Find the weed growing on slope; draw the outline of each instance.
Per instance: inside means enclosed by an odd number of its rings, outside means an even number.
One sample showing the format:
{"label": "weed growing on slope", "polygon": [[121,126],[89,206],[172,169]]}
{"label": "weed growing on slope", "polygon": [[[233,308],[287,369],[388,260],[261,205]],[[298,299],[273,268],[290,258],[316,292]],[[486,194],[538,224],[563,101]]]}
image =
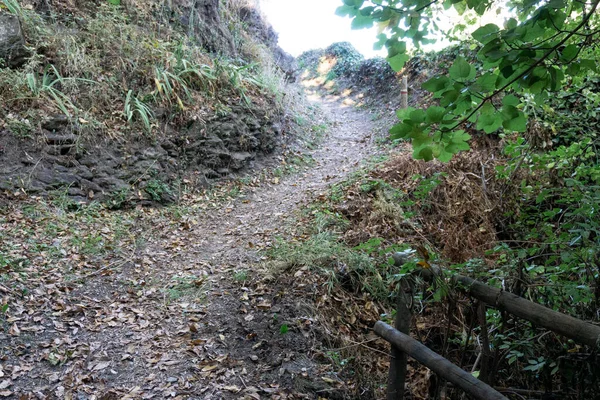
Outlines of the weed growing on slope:
{"label": "weed growing on slope", "polygon": [[[77,15],[66,12],[43,19],[34,11],[18,8],[11,11],[18,13],[24,22],[24,29],[33,54],[26,65],[19,70],[0,68],[0,102],[9,105],[0,111],[0,119],[22,120],[26,113],[37,121],[48,115],[60,113],[68,116],[72,121],[81,120],[94,127],[105,127],[111,134],[143,131],[149,134],[157,125],[156,109],[170,116],[169,122],[201,117],[207,113],[206,100],[216,104],[223,99],[238,99],[249,105],[256,96],[281,96],[281,85],[275,84],[276,79],[274,75],[267,79],[263,70],[255,64],[245,64],[226,59],[212,59],[183,33],[168,25],[156,29],[130,17],[130,10],[102,2],[83,23]],[[20,135],[29,134],[27,129],[14,123],[8,126]]]}

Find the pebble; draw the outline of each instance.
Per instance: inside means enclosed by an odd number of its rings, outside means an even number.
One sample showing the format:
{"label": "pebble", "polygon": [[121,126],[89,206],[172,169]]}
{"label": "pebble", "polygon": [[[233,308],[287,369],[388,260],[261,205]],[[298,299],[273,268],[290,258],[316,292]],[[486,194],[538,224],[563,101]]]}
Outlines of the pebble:
{"label": "pebble", "polygon": [[252,355],[251,354],[250,359],[255,362],[258,361],[258,356],[254,355]]}

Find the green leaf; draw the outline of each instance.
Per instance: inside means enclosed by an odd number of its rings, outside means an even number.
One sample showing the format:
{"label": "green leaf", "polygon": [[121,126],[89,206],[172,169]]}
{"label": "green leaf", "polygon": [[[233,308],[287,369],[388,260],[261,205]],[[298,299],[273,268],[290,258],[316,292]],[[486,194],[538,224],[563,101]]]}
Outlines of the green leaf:
{"label": "green leaf", "polygon": [[357,14],[353,19],[351,24],[351,28],[354,29],[360,29],[371,28],[373,25],[373,19],[369,16],[364,16],[360,14]]}
{"label": "green leaf", "polygon": [[574,60],[577,56],[579,52],[579,47],[573,44],[567,46],[562,50],[561,55],[561,59],[565,62],[570,62]]}
{"label": "green leaf", "polygon": [[108,0],[108,3],[114,5],[121,5],[121,0]]}
{"label": "green leaf", "polygon": [[384,33],[380,33],[382,34],[377,35],[378,42],[374,43],[373,48],[375,50],[381,50],[384,46],[387,40],[388,40],[386,35]]}
{"label": "green leaf", "polygon": [[387,60],[391,67],[395,72],[401,71],[405,64],[410,58],[409,56],[403,53],[399,53],[392,57],[388,57]]}
{"label": "green leaf", "polygon": [[476,84],[480,87],[483,92],[492,92],[496,87],[496,82],[498,78],[499,77],[495,74],[490,72],[487,72],[481,76],[477,79]]}
{"label": "green leaf", "polygon": [[451,82],[449,78],[445,76],[436,76],[423,83],[421,87],[425,90],[433,93],[444,90],[449,86]]}
{"label": "green leaf", "polygon": [[402,109],[398,109],[396,112],[396,114],[397,118],[401,120],[408,119],[410,118],[410,113],[417,109],[413,108],[415,107],[410,107],[409,105],[409,107]]}
{"label": "green leaf", "polygon": [[472,35],[474,39],[483,44],[486,44],[492,40],[498,37],[499,27],[494,24],[487,24],[474,31]]}
{"label": "green leaf", "polygon": [[515,96],[511,94],[510,95],[506,95],[502,100],[502,104],[506,106],[515,106],[515,107],[520,104],[520,100]]}
{"label": "green leaf", "polygon": [[414,150],[413,157],[416,159],[422,159],[426,161],[430,161],[433,160],[433,150],[431,147],[427,146],[426,147],[418,148]]}
{"label": "green leaf", "polygon": [[486,133],[490,133],[494,132],[499,129],[503,125],[503,121],[502,114],[495,109],[490,103],[486,103],[480,110],[480,115],[477,121],[477,129],[482,130]]}
{"label": "green leaf", "polygon": [[471,79],[475,76],[476,71],[471,66],[463,57],[457,57],[456,61],[453,64],[449,69],[449,73],[450,77],[458,81],[463,81]]}
{"label": "green leaf", "polygon": [[421,131],[420,131],[413,133],[412,144],[415,149],[430,145],[433,141],[430,135],[425,132]]}
{"label": "green leaf", "polygon": [[459,94],[458,90],[449,90],[445,92],[441,95],[440,101],[440,105],[444,107],[446,107],[453,103],[458,99],[459,95]]}
{"label": "green leaf", "polygon": [[282,324],[280,328],[280,332],[281,334],[285,334],[289,332],[288,331],[289,329],[287,324]]}
{"label": "green leaf", "polygon": [[471,135],[470,135],[463,130],[459,130],[452,133],[450,141],[453,143],[458,144],[465,143],[469,140],[471,139]]}
{"label": "green leaf", "polygon": [[523,112],[520,111],[511,105],[505,105],[502,112],[503,118],[503,127],[510,131],[525,132],[527,123],[527,120]]}
{"label": "green leaf", "polygon": [[452,158],[454,154],[454,153],[446,151],[445,149],[441,149],[436,157],[438,160],[445,163],[450,161]]}
{"label": "green leaf", "polygon": [[347,5],[343,5],[338,7],[335,11],[336,15],[341,17],[352,16],[356,15],[357,10],[352,6]]}
{"label": "green leaf", "polygon": [[409,117],[413,122],[418,123],[424,122],[425,118],[425,111],[421,109],[417,109],[411,112],[410,111]]}
{"label": "green leaf", "polygon": [[443,118],[446,113],[446,109],[442,107],[436,106],[431,106],[433,107],[429,107],[426,111],[426,121],[432,123],[436,123],[441,122]]}
{"label": "green leaf", "polygon": [[414,130],[414,126],[406,123],[400,123],[395,125],[391,128],[389,132],[391,136],[392,139],[401,139],[407,138],[410,133]]}
{"label": "green leaf", "polygon": [[587,69],[597,72],[600,70],[596,61],[592,59],[582,59],[580,62],[581,68],[583,69]]}

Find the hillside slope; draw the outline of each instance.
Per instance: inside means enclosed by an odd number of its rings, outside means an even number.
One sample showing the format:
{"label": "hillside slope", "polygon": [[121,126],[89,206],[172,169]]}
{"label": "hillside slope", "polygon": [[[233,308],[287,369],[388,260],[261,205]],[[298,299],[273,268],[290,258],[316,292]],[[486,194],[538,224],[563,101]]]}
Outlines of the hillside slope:
{"label": "hillside slope", "polygon": [[276,149],[289,138],[292,128],[290,114],[296,93],[285,81],[294,79],[294,60],[278,48],[276,35],[252,3],[240,1],[219,2],[210,0],[193,2],[179,1],[158,3],[150,1],[96,2],[74,2],[65,0],[50,2],[41,1],[7,2],[0,10],[3,19],[22,26],[23,38],[13,34],[6,37],[6,43],[16,39],[18,54],[6,55],[6,66],[0,68],[0,102],[5,105],[0,112],[0,190],[11,197],[26,193],[41,195],[67,195],[76,201],[100,200],[118,207],[128,202],[169,202],[178,196],[184,186],[192,188],[205,185],[210,181],[235,174]]}

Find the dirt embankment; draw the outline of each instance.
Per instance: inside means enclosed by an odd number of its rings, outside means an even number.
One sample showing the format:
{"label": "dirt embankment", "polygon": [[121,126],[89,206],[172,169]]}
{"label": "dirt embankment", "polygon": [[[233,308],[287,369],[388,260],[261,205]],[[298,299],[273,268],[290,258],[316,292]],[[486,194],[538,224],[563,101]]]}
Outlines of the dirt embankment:
{"label": "dirt embankment", "polygon": [[13,10],[0,9],[1,14],[21,23],[22,31],[11,32],[16,38],[6,38],[7,43],[27,43],[29,54],[16,64],[0,68],[0,99],[6,106],[0,112],[0,193],[12,198],[30,194],[45,196],[67,196],[78,202],[97,200],[119,207],[127,203],[170,202],[180,195],[182,187],[201,187],[210,182],[235,175],[276,151],[294,135],[290,107],[282,98],[282,91],[289,91],[291,99],[298,90],[286,84],[295,78],[294,60],[277,46],[277,35],[250,2],[229,2],[226,7],[217,1],[176,1],[161,5],[146,1],[124,2],[122,7],[65,1],[47,2],[30,0]]}

